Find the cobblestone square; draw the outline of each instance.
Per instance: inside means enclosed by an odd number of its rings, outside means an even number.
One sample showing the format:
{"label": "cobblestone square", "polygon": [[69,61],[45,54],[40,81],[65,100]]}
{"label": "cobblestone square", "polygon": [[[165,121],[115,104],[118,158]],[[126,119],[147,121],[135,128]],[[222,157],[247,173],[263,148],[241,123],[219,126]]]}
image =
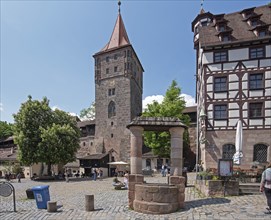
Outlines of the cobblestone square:
{"label": "cobblestone square", "polygon": [[[36,220],[47,219],[51,220],[74,219],[79,220],[90,219],[109,220],[113,219],[120,220],[124,219],[139,220],[152,219],[159,220],[182,219],[252,219],[271,219],[271,215],[264,214],[266,205],[266,200],[264,194],[254,195],[210,198],[202,196],[193,186],[194,180],[194,176],[191,172],[188,176],[188,187],[186,187],[185,209],[181,210],[177,212],[165,215],[149,215],[136,212],[128,208],[128,190],[115,190],[112,185],[112,178],[108,178],[101,180],[94,181],[90,179],[72,179],[68,183],[64,181],[52,182],[37,182],[25,179],[20,183],[15,180],[12,181],[16,194],[16,206],[17,212],[13,212],[13,207],[12,196],[8,197],[0,197],[0,219],[3,220]],[[49,185],[49,189],[51,201],[57,201],[58,211],[54,213],[50,213],[43,209],[38,209],[35,200],[31,199],[27,199],[26,190],[38,185]],[[95,212],[85,212],[85,195],[94,195],[94,204]],[[167,178],[159,175],[153,177],[144,177],[148,183],[167,183]]]}

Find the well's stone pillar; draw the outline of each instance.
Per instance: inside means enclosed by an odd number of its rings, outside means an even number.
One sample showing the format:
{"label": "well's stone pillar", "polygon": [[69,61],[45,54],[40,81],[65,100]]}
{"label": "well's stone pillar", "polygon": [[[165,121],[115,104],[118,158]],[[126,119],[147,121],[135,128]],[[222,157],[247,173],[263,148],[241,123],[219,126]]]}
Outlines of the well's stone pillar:
{"label": "well's stone pillar", "polygon": [[179,176],[170,176],[169,181],[170,184],[172,185],[176,185],[178,189],[178,200],[179,208],[184,208],[185,192],[185,177]]}
{"label": "well's stone pillar", "polygon": [[174,127],[169,129],[171,136],[171,162],[170,175],[177,176],[182,176],[183,162],[183,136],[184,128],[182,127]]}
{"label": "well's stone pillar", "polygon": [[142,174],[142,135],[144,130],[142,127],[138,126],[132,126],[129,128],[131,132],[131,149],[130,162],[131,174]]}
{"label": "well's stone pillar", "polygon": [[128,177],[128,190],[129,188],[128,194],[128,198],[129,208],[134,209],[133,203],[135,199],[135,185],[138,184],[143,184],[144,180],[144,176],[139,174],[130,174]]}

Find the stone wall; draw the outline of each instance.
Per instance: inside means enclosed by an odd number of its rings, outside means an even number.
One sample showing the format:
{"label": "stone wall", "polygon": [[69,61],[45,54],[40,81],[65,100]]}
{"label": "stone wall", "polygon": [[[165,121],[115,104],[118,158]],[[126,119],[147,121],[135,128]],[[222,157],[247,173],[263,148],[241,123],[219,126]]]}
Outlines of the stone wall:
{"label": "stone wall", "polygon": [[[221,180],[197,180],[196,187],[199,190],[206,196],[208,197],[219,196],[224,196],[224,191],[225,189],[225,195],[228,196],[238,196],[239,194],[239,182],[237,181],[227,181],[225,182]],[[226,186],[224,189],[224,183]]]}

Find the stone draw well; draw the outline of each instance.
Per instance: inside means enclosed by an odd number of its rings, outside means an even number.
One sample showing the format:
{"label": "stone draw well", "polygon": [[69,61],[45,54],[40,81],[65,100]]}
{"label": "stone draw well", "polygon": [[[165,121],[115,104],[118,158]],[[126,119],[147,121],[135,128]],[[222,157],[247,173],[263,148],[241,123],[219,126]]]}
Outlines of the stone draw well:
{"label": "stone draw well", "polygon": [[[186,126],[177,118],[163,117],[137,117],[126,127],[130,129],[131,135],[131,153],[130,161],[131,173],[129,176],[129,190],[128,195],[129,207],[139,212],[151,214],[165,214],[174,212],[181,208],[184,208],[185,190],[185,179],[182,175],[183,161],[183,133]],[[153,184],[144,183],[144,178],[142,174],[142,157],[143,131],[169,131],[171,136],[171,167],[170,171],[169,184]]]}

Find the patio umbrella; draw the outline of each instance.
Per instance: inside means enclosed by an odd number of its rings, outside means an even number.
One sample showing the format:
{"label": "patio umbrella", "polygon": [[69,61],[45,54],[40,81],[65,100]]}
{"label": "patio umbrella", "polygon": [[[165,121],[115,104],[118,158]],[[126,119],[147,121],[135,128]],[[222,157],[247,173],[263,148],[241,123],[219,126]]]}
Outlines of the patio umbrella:
{"label": "patio umbrella", "polygon": [[241,159],[243,156],[242,149],[243,135],[242,128],[242,124],[241,120],[238,120],[236,131],[236,137],[235,142],[236,152],[233,157],[233,160],[234,164],[240,165],[241,163]]}
{"label": "patio umbrella", "polygon": [[114,165],[128,165],[128,163],[121,161],[116,161],[114,162],[110,162],[107,164]]}

